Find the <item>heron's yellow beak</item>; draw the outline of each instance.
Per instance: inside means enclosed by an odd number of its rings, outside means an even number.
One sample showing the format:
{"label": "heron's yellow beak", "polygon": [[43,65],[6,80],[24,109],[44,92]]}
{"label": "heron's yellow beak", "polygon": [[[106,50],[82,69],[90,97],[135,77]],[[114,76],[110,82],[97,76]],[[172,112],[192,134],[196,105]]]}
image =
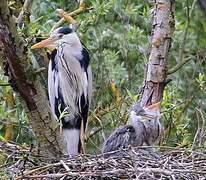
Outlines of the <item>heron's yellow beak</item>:
{"label": "heron's yellow beak", "polygon": [[32,46],[31,49],[35,49],[45,47],[51,44],[55,41],[55,39],[49,38],[47,39],[42,41]]}
{"label": "heron's yellow beak", "polygon": [[147,108],[152,109],[160,108],[161,102],[160,102],[147,106]]}

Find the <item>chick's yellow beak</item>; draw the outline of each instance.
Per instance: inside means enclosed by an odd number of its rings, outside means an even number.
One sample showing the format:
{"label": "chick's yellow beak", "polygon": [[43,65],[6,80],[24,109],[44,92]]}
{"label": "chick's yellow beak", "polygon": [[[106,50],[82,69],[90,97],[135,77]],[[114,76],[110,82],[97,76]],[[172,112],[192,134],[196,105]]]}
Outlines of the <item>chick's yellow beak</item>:
{"label": "chick's yellow beak", "polygon": [[51,44],[55,41],[55,39],[49,38],[47,39],[42,41],[32,46],[31,49],[35,49],[40,48],[47,46]]}

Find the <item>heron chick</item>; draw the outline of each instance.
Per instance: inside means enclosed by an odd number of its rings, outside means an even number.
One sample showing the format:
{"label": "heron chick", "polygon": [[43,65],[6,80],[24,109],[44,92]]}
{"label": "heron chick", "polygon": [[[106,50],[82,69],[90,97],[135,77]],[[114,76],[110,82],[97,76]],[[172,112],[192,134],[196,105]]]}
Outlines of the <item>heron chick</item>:
{"label": "heron chick", "polygon": [[52,113],[59,119],[62,112],[67,112],[60,120],[62,123],[62,129],[64,138],[67,145],[67,150],[68,154],[73,156],[80,153],[82,144],[81,140],[81,136],[84,132],[86,127],[89,108],[92,92],[92,77],[91,68],[89,64],[89,55],[88,51],[84,48],[77,35],[71,27],[60,27],[52,32],[49,38],[38,43],[32,46],[31,49],[46,47],[52,47],[56,48],[51,53],[48,71],[48,88],[49,100]]}
{"label": "heron chick", "polygon": [[158,139],[159,139],[161,132],[161,125],[159,120],[161,116],[160,111],[160,102],[147,106],[142,107],[139,101],[132,107],[132,109],[130,113],[130,120],[133,125],[139,120],[144,124],[145,128],[145,132],[146,136],[145,137],[144,144],[142,145],[151,146],[156,145]]}
{"label": "heron chick", "polygon": [[[134,105],[130,113],[130,117],[129,118],[131,122],[131,125],[128,125],[122,126],[116,129],[108,138],[105,142],[103,146],[102,152],[107,154],[103,156],[105,157],[114,156],[125,154],[118,150],[124,149],[129,147],[133,147],[147,145],[154,145],[156,142],[159,136],[160,130],[160,125],[159,121],[160,115],[160,103],[155,104],[148,106],[142,107],[138,101],[138,103]],[[113,153],[108,153],[111,152]]]}

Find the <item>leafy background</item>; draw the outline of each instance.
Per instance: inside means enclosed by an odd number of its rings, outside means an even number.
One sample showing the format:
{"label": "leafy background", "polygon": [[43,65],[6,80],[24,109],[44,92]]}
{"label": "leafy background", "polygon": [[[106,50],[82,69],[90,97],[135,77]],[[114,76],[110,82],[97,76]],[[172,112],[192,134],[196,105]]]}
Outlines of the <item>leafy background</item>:
{"label": "leafy background", "polygon": [[[87,133],[101,126],[103,129],[97,133],[87,141],[87,145],[88,153],[99,153],[106,137],[117,127],[127,123],[127,114],[129,109],[139,95],[144,75],[144,68],[147,61],[151,36],[152,20],[154,1],[144,0],[110,0],[106,1],[100,0],[87,0],[87,7],[93,8],[90,12],[79,15],[76,19],[82,25],[76,30],[81,40],[90,51],[91,61],[93,72],[93,98],[90,116],[97,117],[88,123]],[[184,147],[188,147],[204,145],[205,137],[201,137],[203,143],[194,142],[194,137],[200,130],[204,133],[205,113],[205,71],[206,23],[205,19],[197,6],[193,9],[193,13],[189,16],[193,1],[189,0],[183,1],[177,0],[175,6],[175,30],[167,68],[170,69],[183,60],[190,59],[180,70],[168,76],[172,80],[165,89],[162,107],[163,114],[161,120],[164,127],[164,135],[160,142],[161,145]],[[9,139],[19,143],[36,144],[34,136],[25,113],[25,110],[20,102],[17,94],[8,86],[0,86],[0,118],[1,116],[0,135],[1,139]],[[38,0],[33,2],[31,14],[27,32],[30,40],[34,37],[47,34],[55,23],[61,18],[54,12],[58,7],[69,12],[78,8],[78,1],[54,0]],[[121,103],[114,109],[103,115],[99,116],[98,113],[101,109],[106,109],[115,103],[115,95],[111,90],[111,83],[115,83],[122,99]],[[3,71],[0,69],[0,84],[8,83],[8,80]],[[34,62],[31,52],[29,52],[34,67],[41,62]],[[13,3],[10,7],[16,10]],[[63,26],[68,26],[67,22]],[[108,122],[111,123],[105,127]]]}

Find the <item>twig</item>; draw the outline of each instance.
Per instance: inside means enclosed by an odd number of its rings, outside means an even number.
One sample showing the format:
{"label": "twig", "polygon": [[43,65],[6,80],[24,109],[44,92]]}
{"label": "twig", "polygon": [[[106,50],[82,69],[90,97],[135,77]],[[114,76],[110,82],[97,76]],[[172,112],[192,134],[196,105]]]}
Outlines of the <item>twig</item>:
{"label": "twig", "polygon": [[64,167],[67,172],[71,171],[70,170],[70,169],[63,160],[60,160],[60,162]]}
{"label": "twig", "polygon": [[174,73],[180,69],[188,62],[193,59],[190,57],[188,58],[183,60],[172,68],[167,71],[167,75],[173,74]]}
{"label": "twig", "polygon": [[[119,107],[120,104],[122,99],[121,100],[120,93],[116,87],[116,83],[111,83],[111,90],[115,97],[115,103],[108,107],[104,109],[99,110],[96,114],[96,116],[102,116],[108,113],[109,112],[110,112],[115,109]],[[90,121],[95,121],[96,119],[93,115],[91,118],[91,116],[87,119]]]}
{"label": "twig", "polygon": [[107,122],[104,126],[96,128],[93,130],[88,133],[90,134],[86,134],[85,137],[85,141],[86,141],[100,131],[110,124],[111,124],[111,120],[110,122]]}
{"label": "twig", "polygon": [[180,49],[179,53],[180,61],[182,61],[184,53],[185,47],[187,36],[188,30],[190,23],[190,19],[192,18],[192,14],[194,10],[195,6],[197,2],[197,0],[194,0],[191,8],[189,12],[189,7],[187,7],[188,12],[187,14],[188,16],[185,28],[184,27],[183,38],[181,41],[182,43],[180,45]]}
{"label": "twig", "polygon": [[[69,174],[67,173],[57,173],[55,174],[49,174],[39,175],[35,175],[27,176],[29,175],[23,176],[21,176],[15,179],[15,180],[22,179],[30,179],[45,178],[53,178],[51,179],[56,178],[60,178],[66,175],[67,175]],[[69,173],[70,176],[72,174],[70,173]]]}
{"label": "twig", "polygon": [[161,112],[161,114],[167,113],[168,112],[183,104],[186,102],[184,101],[182,102],[181,102],[177,104],[176,104],[170,108],[166,109],[166,110]]}
{"label": "twig", "polygon": [[73,16],[71,16],[66,12],[62,9],[58,9],[55,11],[65,18],[65,20],[73,24],[77,24],[78,22],[71,17]]}
{"label": "twig", "polygon": [[189,106],[190,104],[194,99],[197,95],[197,90],[194,92],[193,93],[190,98],[189,98],[185,104],[185,105],[182,109],[178,116],[177,117],[175,121],[178,122],[182,115]]}
{"label": "twig", "polygon": [[12,122],[12,121],[10,118],[9,120],[5,119],[0,119],[0,125],[10,125],[18,127],[21,127],[27,129],[28,130],[33,128],[29,127],[29,125],[17,124],[19,123]]}
{"label": "twig", "polygon": [[204,133],[205,129],[205,119],[203,114],[201,110],[197,108],[196,108],[198,112],[199,112],[202,119],[202,123],[201,127],[202,127],[200,131],[199,140],[199,146],[201,146],[203,141],[202,138],[204,138],[204,135],[205,131]]}
{"label": "twig", "polygon": [[26,176],[30,174],[33,174],[35,172],[46,169],[50,167],[53,167],[58,166],[63,164],[61,163],[56,163],[54,164],[49,164],[45,166],[34,169],[26,172],[24,172],[22,176],[16,178],[15,180],[22,179],[22,177]]}
{"label": "twig", "polygon": [[[73,17],[77,15],[87,11],[91,9],[88,9],[85,7],[86,5],[84,1],[85,0],[80,0],[79,7],[78,9],[72,12],[67,14],[67,18],[68,16]],[[50,32],[50,33],[55,29],[59,27],[66,21],[65,16],[55,24],[52,28]]]}
{"label": "twig", "polygon": [[30,8],[32,4],[33,0],[25,0],[24,4],[20,13],[16,21],[17,24],[20,24],[22,22],[24,14],[29,11]]}
{"label": "twig", "polygon": [[195,136],[194,136],[192,145],[192,149],[194,149],[194,148],[197,143],[198,135],[199,137],[201,129],[200,126],[200,120],[198,112],[198,110],[199,109],[195,108],[197,117],[197,125],[198,125]]}
{"label": "twig", "polygon": [[6,83],[8,84],[0,84],[0,86],[11,86],[13,84],[10,83]]}

